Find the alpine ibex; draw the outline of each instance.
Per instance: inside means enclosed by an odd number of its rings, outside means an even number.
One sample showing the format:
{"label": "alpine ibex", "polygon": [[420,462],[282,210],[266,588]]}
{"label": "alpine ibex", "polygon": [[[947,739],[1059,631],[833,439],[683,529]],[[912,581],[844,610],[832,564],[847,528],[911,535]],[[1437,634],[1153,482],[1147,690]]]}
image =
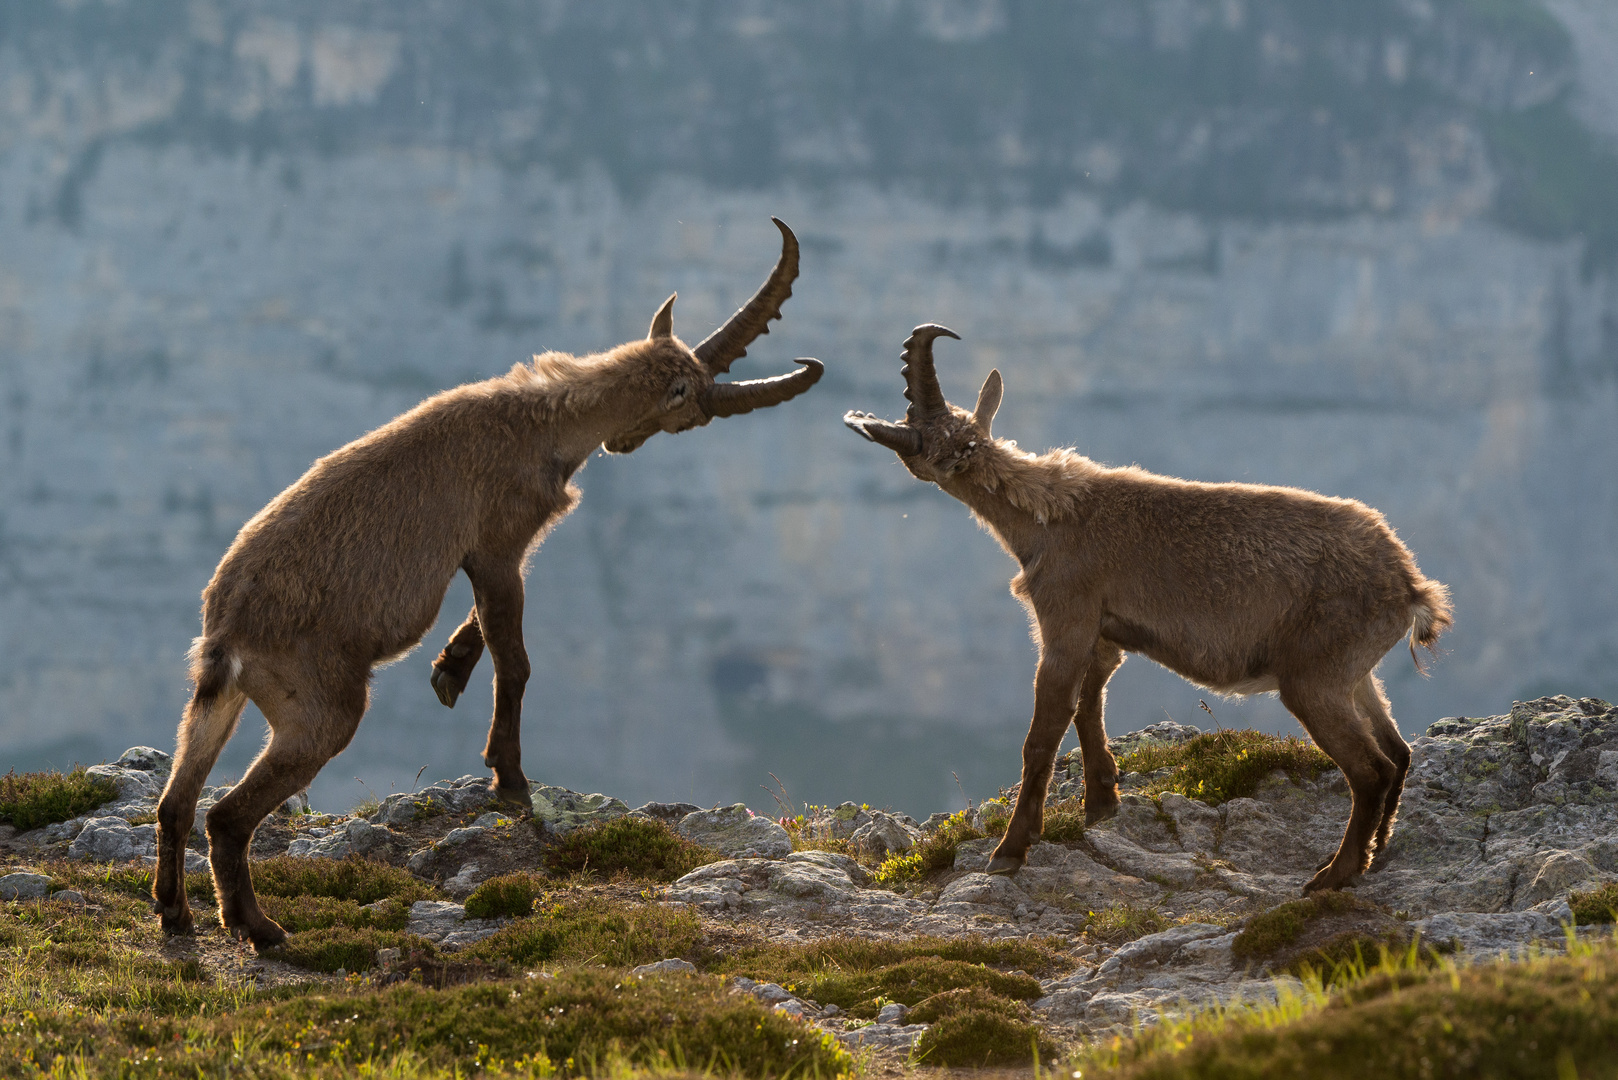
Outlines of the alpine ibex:
{"label": "alpine ibex", "polygon": [[[484,757],[499,798],[530,806],[519,741],[521,703],[530,668],[522,637],[524,562],[551,527],[573,508],[580,494],[568,481],[597,447],[627,454],[659,431],[676,432],[788,400],[812,387],[824,370],[814,359],[787,376],[733,383],[715,382],[780,313],[798,271],[798,244],[779,220],[782,257],[755,296],[694,350],[672,334],[673,295],[655,313],[648,337],[584,358],[549,352],[498,377],[448,390],[324,458],[244,525],[203,593],[202,631],[190,655],[195,691],[179,729],[176,760],[158,809],[159,855],[154,895],[165,932],[182,934],[193,926],[183,883],[184,856],[201,786],[251,698],[270,725],[270,740],[239,783],[205,815],[211,862],[222,925],[261,948],[284,941],[285,933],[256,903],[246,859],[250,838],[263,817],[313,780],[323,765],[349,743],[366,709],[372,668],[409,652],[432,625],[455,571],[464,570],[473,586],[477,640],[486,635],[495,666],[494,713]],[[442,669],[433,678],[446,696]]]}
{"label": "alpine ibex", "polygon": [[1410,758],[1373,667],[1405,635],[1430,650],[1453,619],[1446,587],[1421,575],[1411,554],[1379,513],[1363,504],[1292,488],[1232,483],[1197,483],[1152,474],[1136,467],[1108,468],[1065,448],[1034,456],[992,436],[991,424],[1002,397],[1002,375],[991,370],[971,414],[946,402],[933,367],[932,342],[952,331],[931,323],[916,328],[902,353],[909,405],[905,421],[897,424],[854,410],[844,422],[866,438],[894,450],[910,472],[963,502],[1022,567],[1010,589],[1029,611],[1039,652],[1032,723],[1024,744],[1021,788],[1005,835],[991,859],[989,873],[1015,872],[1042,831],[1044,803],[1060,742],[1070,720],[1081,742],[1087,823],[1117,813],[1117,764],[1108,747],[1103,720],[1105,684],[1129,652],[1138,652],[1216,693],[1241,695],[1274,691],[1346,776],[1352,791],[1352,814],[1339,849],[1305,886],[1305,891],[1342,888],[1367,869],[1373,851],[1387,843]]}

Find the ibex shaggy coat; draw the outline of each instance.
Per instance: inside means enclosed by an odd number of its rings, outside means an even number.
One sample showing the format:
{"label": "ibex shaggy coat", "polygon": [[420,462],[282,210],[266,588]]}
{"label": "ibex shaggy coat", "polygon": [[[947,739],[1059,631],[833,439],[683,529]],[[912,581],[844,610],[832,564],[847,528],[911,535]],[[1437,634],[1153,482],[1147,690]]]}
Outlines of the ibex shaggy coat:
{"label": "ibex shaggy coat", "polygon": [[463,569],[472,583],[476,607],[434,666],[433,685],[444,704],[454,705],[486,641],[495,665],[494,715],[485,752],[500,798],[527,805],[530,797],[520,758],[520,710],[529,667],[522,636],[524,562],[546,531],[571,510],[579,496],[568,480],[598,447],[625,454],[659,431],[675,432],[787,400],[814,385],[823,370],[816,360],[790,375],[739,383],[715,382],[779,313],[798,271],[798,245],[780,221],[783,253],[768,282],[726,324],[693,350],[672,334],[672,296],[656,314],[647,338],[584,358],[548,352],[500,377],[446,391],[321,460],[244,526],[203,593],[202,632],[191,655],[195,694],[180,725],[175,765],[158,810],[159,855],[154,894],[165,931],[182,934],[193,926],[184,888],[184,856],[200,789],[249,698],[259,706],[272,729],[269,742],[242,779],[205,817],[222,924],[261,947],[280,943],[286,935],[257,905],[245,859],[251,835],[267,813],[309,784],[323,765],[349,743],[366,709],[371,669],[414,648],[433,623],[453,575]]}
{"label": "ibex shaggy coat", "polygon": [[1358,502],[1285,487],[1189,482],[1130,468],[1106,468],[1068,449],[1035,456],[992,436],[991,425],[1003,393],[1000,373],[991,371],[970,414],[945,402],[933,367],[932,341],[953,332],[933,324],[917,327],[905,347],[908,413],[902,424],[851,411],[844,422],[868,439],[895,450],[908,470],[962,501],[1022,567],[1011,589],[1029,610],[1040,652],[1035,682],[1035,713],[1024,745],[1021,787],[1009,826],[988,867],[991,873],[1015,872],[1042,831],[1044,804],[1059,745],[1069,721],[1076,727],[1083,759],[1086,820],[1092,822],[1117,813],[1116,763],[1107,745],[1103,717],[1105,684],[1128,652],[1139,652],[1202,686],[1230,695],[1273,691],[1349,779],[1353,801],[1350,821],[1336,856],[1307,883],[1306,890],[1342,888],[1363,872],[1392,827],[1410,757],[1373,668],[1402,637],[1430,649],[1452,617],[1446,588],[1426,578],[1380,514]]}

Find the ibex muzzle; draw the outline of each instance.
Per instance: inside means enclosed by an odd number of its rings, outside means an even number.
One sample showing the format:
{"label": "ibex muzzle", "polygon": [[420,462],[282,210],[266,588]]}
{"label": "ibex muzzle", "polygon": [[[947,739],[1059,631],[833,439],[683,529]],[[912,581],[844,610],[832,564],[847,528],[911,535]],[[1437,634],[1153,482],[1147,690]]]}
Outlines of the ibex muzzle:
{"label": "ibex muzzle", "polygon": [[1358,502],[1292,488],[1188,482],[1132,468],[1106,468],[1066,448],[1034,456],[991,434],[1004,387],[999,371],[990,371],[971,414],[949,404],[940,389],[931,352],[936,338],[957,336],[940,325],[916,327],[902,353],[909,410],[901,423],[849,411],[844,422],[865,438],[894,450],[909,471],[962,501],[1021,566],[1011,590],[1030,612],[1040,653],[1035,681],[1035,711],[1024,746],[1021,784],[1012,820],[988,867],[991,873],[1015,872],[1042,831],[1044,804],[1059,745],[1070,721],[1077,730],[1083,759],[1086,820],[1093,823],[1117,813],[1116,763],[1107,745],[1103,716],[1105,685],[1128,652],[1138,652],[1214,692],[1237,695],[1273,691],[1346,775],[1354,797],[1350,821],[1336,855],[1305,885],[1306,890],[1339,888],[1352,882],[1388,842],[1410,757],[1373,668],[1403,636],[1430,650],[1452,621],[1447,589],[1422,575],[1413,558],[1378,512]]}
{"label": "ibex muzzle", "polygon": [[222,924],[263,948],[286,936],[256,903],[245,857],[253,832],[268,812],[308,785],[324,764],[349,743],[366,709],[371,669],[414,648],[434,621],[452,576],[461,569],[471,581],[476,607],[434,666],[433,685],[443,703],[453,705],[486,643],[495,664],[494,714],[484,755],[502,800],[529,805],[528,781],[521,768],[520,715],[529,666],[522,635],[523,567],[531,549],[578,501],[569,479],[598,447],[628,453],[658,431],[678,431],[789,400],[815,384],[823,369],[814,359],[790,375],[733,384],[716,381],[779,314],[798,270],[798,245],[790,229],[776,220],[784,245],[776,268],[758,294],[694,350],[673,335],[671,298],[655,313],[648,337],[585,358],[547,352],[499,377],[446,391],[322,459],[243,527],[203,594],[203,629],[191,656],[195,692],[180,726],[174,769],[159,806],[159,853],[154,895],[166,932],[185,933],[193,925],[184,890],[184,855],[200,789],[249,699],[259,705],[270,725],[272,738],[238,785],[206,814],[211,860]]}

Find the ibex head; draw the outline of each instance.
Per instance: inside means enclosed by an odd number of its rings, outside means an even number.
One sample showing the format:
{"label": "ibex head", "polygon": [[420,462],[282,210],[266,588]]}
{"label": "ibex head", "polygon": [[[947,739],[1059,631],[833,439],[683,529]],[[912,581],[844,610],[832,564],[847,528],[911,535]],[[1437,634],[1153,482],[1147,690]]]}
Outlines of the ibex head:
{"label": "ibex head", "polygon": [[905,343],[902,372],[907,382],[905,397],[911,402],[904,421],[895,423],[858,410],[845,413],[844,423],[868,440],[893,449],[915,477],[932,482],[943,482],[965,467],[981,446],[992,440],[992,421],[1001,401],[1003,386],[1001,374],[993,369],[982,385],[974,411],[970,414],[946,401],[939,385],[932,354],[933,341],[941,335],[960,340],[953,331],[934,323],[917,326]]}
{"label": "ibex head", "polygon": [[672,311],[677,294],[669,296],[653,318],[646,341],[634,345],[654,394],[662,394],[647,414],[603,442],[608,453],[628,453],[659,431],[676,432],[707,424],[713,418],[740,414],[781,403],[806,391],[819,380],[825,368],[817,359],[799,358],[802,369],[786,375],[732,383],[716,383],[757,336],[768,333],[768,322],[781,317],[781,305],[791,294],[791,286],[798,273],[799,245],[791,229],[779,219],[771,218],[782,234],[783,251],[769,278],[743,307],[692,350],[673,334]]}

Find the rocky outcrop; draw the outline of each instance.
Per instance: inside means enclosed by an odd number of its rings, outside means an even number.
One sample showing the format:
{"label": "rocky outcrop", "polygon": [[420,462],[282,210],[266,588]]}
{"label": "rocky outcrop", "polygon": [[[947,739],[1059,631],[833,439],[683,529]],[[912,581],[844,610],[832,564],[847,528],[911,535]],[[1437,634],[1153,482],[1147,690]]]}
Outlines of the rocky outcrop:
{"label": "rocky outcrop", "polygon": [[[1149,1018],[1182,1002],[1276,995],[1274,972],[1329,935],[1351,929],[1372,940],[1408,941],[1415,934],[1431,946],[1478,957],[1560,945],[1571,917],[1568,892],[1618,880],[1618,710],[1602,701],[1556,696],[1518,703],[1504,716],[1440,720],[1412,744],[1412,766],[1394,838],[1337,916],[1326,916],[1288,951],[1237,956],[1236,932],[1249,917],[1299,897],[1302,884],[1335,849],[1350,808],[1346,785],[1334,769],[1309,782],[1273,774],[1252,795],[1213,806],[1174,793],[1146,794],[1159,775],[1125,774],[1120,812],[1067,844],[1036,843],[1025,867],[1013,876],[986,875],[993,837],[957,844],[953,872],[925,887],[878,888],[862,862],[838,851],[797,850],[783,827],[741,805],[702,811],[685,804],[652,804],[630,811],[621,800],[535,785],[536,817],[525,821],[491,805],[487,779],[467,777],[387,799],[367,816],[337,819],[311,814],[280,818],[263,830],[291,856],[362,856],[394,862],[462,897],[491,875],[542,866],[546,846],[568,831],[634,814],[661,820],[728,856],[689,873],[663,890],[661,902],[688,906],[709,918],[739,922],[781,941],[804,941],[822,934],[1071,937],[1097,918],[1137,919],[1143,928],[1161,928],[1114,949],[1091,945],[1075,951],[1076,970],[1044,982],[1032,1009],[1044,1023],[1094,1033]],[[137,747],[106,774],[121,786],[117,814],[99,813],[54,834],[42,829],[11,840],[11,851],[63,850],[72,859],[150,862],[153,827],[129,822],[155,808],[152,759]],[[927,836],[943,816],[920,828],[901,816],[849,804],[814,818],[823,842],[849,845],[889,829],[888,852]],[[467,920],[460,903],[417,902],[409,930],[451,950],[495,931],[500,920]],[[846,1035],[862,1046],[908,1046],[924,1028],[897,1016]],[[770,983],[740,988],[812,1019],[834,1015]],[[0,889],[20,899],[48,893],[49,879],[20,867],[0,879]],[[1196,732],[1175,725],[1119,738],[1118,749],[1182,740]],[[1064,763],[1053,799],[1071,794],[1078,764]],[[188,869],[206,866],[201,852],[190,851]],[[671,963],[641,976],[685,969]]]}

